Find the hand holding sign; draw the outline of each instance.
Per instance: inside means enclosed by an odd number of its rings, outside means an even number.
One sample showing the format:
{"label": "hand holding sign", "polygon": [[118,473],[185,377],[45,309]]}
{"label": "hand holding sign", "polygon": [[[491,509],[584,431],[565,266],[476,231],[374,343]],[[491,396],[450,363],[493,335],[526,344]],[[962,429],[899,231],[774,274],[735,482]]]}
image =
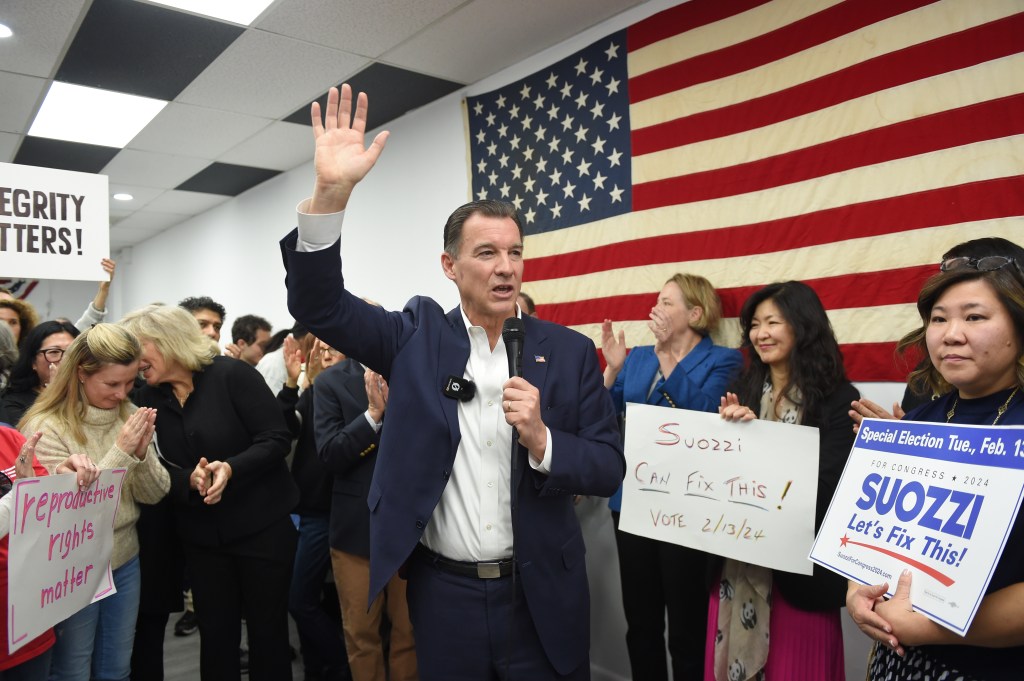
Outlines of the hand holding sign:
{"label": "hand holding sign", "polygon": [[744,406],[739,403],[739,397],[734,393],[728,392],[721,399],[721,403],[719,409],[719,413],[724,420],[734,422],[755,420],[758,416],[748,407]]}
{"label": "hand holding sign", "polygon": [[902,655],[903,651],[895,637],[891,635],[892,627],[883,617],[876,612],[876,607],[885,601],[885,595],[888,590],[888,583],[877,585],[863,585],[850,581],[847,594],[846,606],[851,617],[860,629],[871,638],[891,647]]}
{"label": "hand holding sign", "polygon": [[76,474],[79,488],[83,490],[89,487],[96,481],[100,474],[100,469],[85,454],[73,454],[55,468],[56,474],[64,474],[71,473]]}

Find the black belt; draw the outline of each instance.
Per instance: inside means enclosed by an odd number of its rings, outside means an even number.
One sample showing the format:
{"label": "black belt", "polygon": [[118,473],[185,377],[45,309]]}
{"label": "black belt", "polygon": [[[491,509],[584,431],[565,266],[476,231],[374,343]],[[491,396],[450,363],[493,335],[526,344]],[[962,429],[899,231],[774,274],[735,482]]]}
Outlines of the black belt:
{"label": "black belt", "polygon": [[449,559],[431,550],[422,544],[417,544],[414,552],[441,570],[459,576],[483,579],[493,579],[506,577],[512,574],[514,564],[512,559],[484,562],[466,562]]}

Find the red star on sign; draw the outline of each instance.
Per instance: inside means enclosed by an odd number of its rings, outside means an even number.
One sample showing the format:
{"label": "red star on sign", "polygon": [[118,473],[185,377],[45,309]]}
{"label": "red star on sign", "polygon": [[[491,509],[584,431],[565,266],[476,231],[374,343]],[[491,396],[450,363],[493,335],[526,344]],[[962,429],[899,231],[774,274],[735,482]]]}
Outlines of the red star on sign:
{"label": "red star on sign", "polygon": [[848,536],[844,535],[840,540],[841,541],[841,545],[842,547],[846,547],[849,540]]}

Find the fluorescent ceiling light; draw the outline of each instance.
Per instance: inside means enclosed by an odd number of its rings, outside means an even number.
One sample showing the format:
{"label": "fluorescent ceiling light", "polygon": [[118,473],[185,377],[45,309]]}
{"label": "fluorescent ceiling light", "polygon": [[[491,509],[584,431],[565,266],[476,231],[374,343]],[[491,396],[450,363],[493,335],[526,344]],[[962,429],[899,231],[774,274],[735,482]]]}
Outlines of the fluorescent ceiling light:
{"label": "fluorescent ceiling light", "polygon": [[7,38],[12,36],[13,32],[7,25],[0,23],[0,38]]}
{"label": "fluorescent ceiling light", "polygon": [[153,3],[166,6],[197,14],[248,26],[256,19],[273,0],[149,0]]}
{"label": "fluorescent ceiling light", "polygon": [[168,103],[164,101],[54,81],[28,133],[35,136],[119,148],[124,148]]}
{"label": "fluorescent ceiling light", "polygon": [[120,201],[130,201],[134,199],[133,195],[126,193],[116,193],[111,197],[115,200]]}

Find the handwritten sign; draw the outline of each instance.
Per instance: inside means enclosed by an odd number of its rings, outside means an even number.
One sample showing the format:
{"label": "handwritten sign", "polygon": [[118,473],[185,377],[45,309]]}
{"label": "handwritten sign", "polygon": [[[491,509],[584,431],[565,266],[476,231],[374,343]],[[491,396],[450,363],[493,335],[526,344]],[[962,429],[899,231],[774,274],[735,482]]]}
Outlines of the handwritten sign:
{"label": "handwritten sign", "polygon": [[0,252],[5,276],[15,278],[47,279],[100,280],[107,276],[99,266],[100,260],[109,256],[109,222],[108,177],[101,175],[4,163],[0,163]]}
{"label": "handwritten sign", "polygon": [[783,571],[810,575],[814,565],[804,558],[813,541],[819,446],[818,429],[758,420],[741,423],[725,422],[716,414],[628,403],[625,448],[627,466],[619,528],[624,531]]}
{"label": "handwritten sign", "polygon": [[963,636],[974,619],[1024,496],[1024,427],[959,426],[950,424],[865,420],[810,555],[812,560],[855,581],[867,584],[887,582],[894,590],[900,573],[909,567],[914,573],[910,597],[915,610]]}
{"label": "handwritten sign", "polygon": [[8,650],[13,652],[49,628],[95,601],[113,594],[115,590],[109,561],[113,545],[114,518],[126,469],[103,470],[96,482],[84,491],[79,490],[75,475],[56,475],[18,480],[10,493],[15,495],[9,542],[8,629]]}

